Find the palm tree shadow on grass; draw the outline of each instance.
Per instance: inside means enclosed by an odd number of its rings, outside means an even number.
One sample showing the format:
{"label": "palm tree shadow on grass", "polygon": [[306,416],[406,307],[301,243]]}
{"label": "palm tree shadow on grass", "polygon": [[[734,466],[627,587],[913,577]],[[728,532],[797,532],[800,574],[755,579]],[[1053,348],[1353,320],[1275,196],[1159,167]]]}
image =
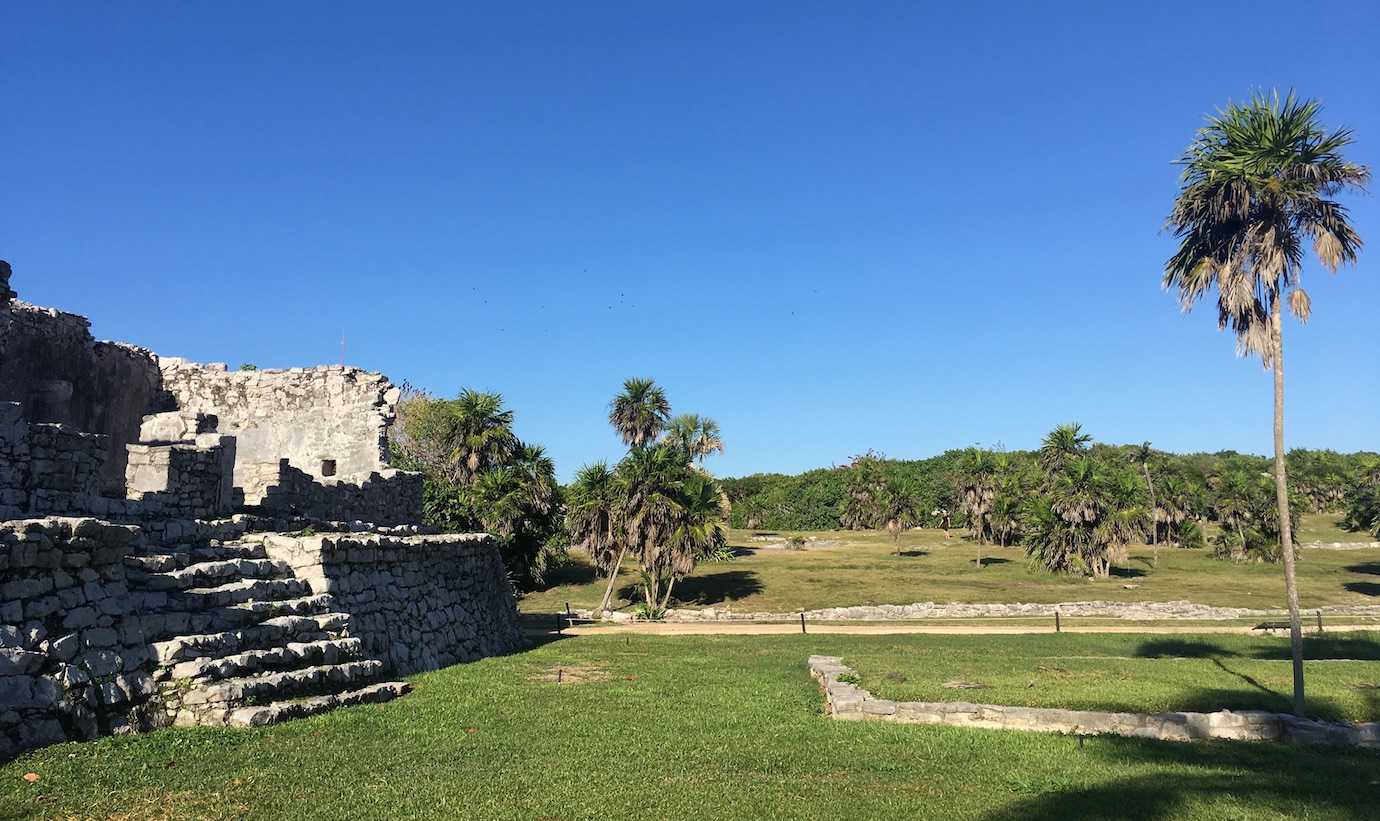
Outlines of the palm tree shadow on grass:
{"label": "palm tree shadow on grass", "polygon": [[1380,768],[1380,756],[1371,751],[1351,749],[1316,750],[1238,742],[1175,743],[1104,737],[1081,744],[1068,738],[1069,756],[1088,759],[1079,770],[1095,772],[1102,765],[1146,764],[1172,768],[1173,772],[1141,775],[1085,787],[1064,787],[1039,794],[985,816],[986,821],[1043,821],[1177,818],[1216,802],[1224,817],[1238,811],[1245,802],[1272,807],[1285,818],[1287,803],[1303,803],[1315,812],[1358,818],[1374,817],[1373,793],[1363,785],[1374,784]]}
{"label": "palm tree shadow on grass", "polygon": [[1366,582],[1350,582],[1343,585],[1345,590],[1367,596],[1375,597],[1380,596],[1380,583]]}
{"label": "palm tree shadow on grass", "polygon": [[[745,570],[732,570],[721,572],[687,576],[676,584],[672,605],[708,606],[742,599],[761,592],[763,587],[755,571]],[[640,599],[640,588],[635,585],[629,585],[619,589],[619,597],[629,601]]]}

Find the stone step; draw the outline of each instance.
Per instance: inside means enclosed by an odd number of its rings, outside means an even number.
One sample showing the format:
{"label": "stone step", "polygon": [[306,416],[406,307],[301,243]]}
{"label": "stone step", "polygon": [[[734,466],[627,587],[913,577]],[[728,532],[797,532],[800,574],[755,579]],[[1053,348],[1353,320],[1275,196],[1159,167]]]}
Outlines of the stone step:
{"label": "stone step", "polygon": [[195,611],[221,608],[300,597],[311,593],[310,586],[306,581],[295,578],[277,578],[273,579],[248,579],[235,581],[211,587],[192,588],[170,593],[168,597],[168,607],[174,610]]}
{"label": "stone step", "polygon": [[235,678],[229,678],[193,687],[182,695],[180,712],[222,712],[226,715],[232,709],[256,702],[265,703],[290,699],[296,696],[320,695],[350,689],[350,685],[362,685],[383,672],[383,662],[371,659],[323,665]]}
{"label": "stone step", "polygon": [[195,634],[214,633],[237,630],[283,616],[315,616],[331,613],[336,603],[330,594],[312,594],[293,598],[270,600],[256,600],[224,607],[201,610],[174,610],[161,612],[166,625],[165,630],[159,635],[152,638],[160,640]]}
{"label": "stone step", "polygon": [[207,545],[172,547],[147,546],[138,558],[154,558],[171,560],[177,570],[199,562],[240,559],[259,559],[266,558],[267,554],[263,545],[257,542],[214,543]]}
{"label": "stone step", "polygon": [[362,641],[356,637],[302,642],[287,642],[275,647],[249,650],[240,653],[213,658],[204,658],[178,663],[171,668],[171,677],[176,680],[189,679],[212,681],[256,675],[268,671],[281,671],[319,665],[334,665],[359,659],[362,652]]}
{"label": "stone step", "polygon": [[349,618],[347,614],[325,613],[318,615],[287,615],[270,618],[258,623],[226,631],[176,636],[168,640],[155,642],[153,646],[160,663],[165,666],[201,658],[217,658],[250,650],[274,647],[290,641],[309,641],[341,637],[348,632]]}
{"label": "stone step", "polygon": [[132,585],[146,590],[159,591],[173,591],[216,586],[239,580],[254,579],[278,579],[292,577],[292,569],[287,563],[269,559],[237,558],[199,562],[168,572],[152,572],[140,576],[135,573],[130,574]]}
{"label": "stone step", "polygon": [[334,708],[369,703],[385,702],[406,694],[412,687],[407,682],[389,681],[339,693],[298,700],[278,702],[260,706],[242,707],[229,712],[224,720],[225,724],[235,726],[263,726],[326,712]]}

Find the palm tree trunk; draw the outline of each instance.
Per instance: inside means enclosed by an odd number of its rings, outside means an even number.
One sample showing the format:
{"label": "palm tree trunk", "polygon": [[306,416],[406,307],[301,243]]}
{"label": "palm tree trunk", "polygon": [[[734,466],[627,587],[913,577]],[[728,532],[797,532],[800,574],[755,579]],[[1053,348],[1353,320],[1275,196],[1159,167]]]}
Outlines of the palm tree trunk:
{"label": "palm tree trunk", "polygon": [[1281,309],[1280,302],[1282,295],[1277,293],[1272,302],[1271,326],[1274,399],[1274,466],[1276,493],[1279,515],[1280,536],[1284,562],[1286,592],[1290,621],[1294,701],[1295,715],[1303,716],[1305,711],[1303,653],[1299,599],[1295,573],[1295,562],[1287,485],[1284,443],[1284,386]]}
{"label": "palm tree trunk", "polygon": [[618,556],[609,573],[609,579],[601,603],[599,611],[601,615],[606,612],[608,612],[615,585],[621,566],[626,554],[627,547],[626,542],[620,550]]}
{"label": "palm tree trunk", "polygon": [[1153,561],[1153,566],[1158,567],[1158,530],[1157,509],[1152,481],[1148,468],[1148,462],[1143,462],[1142,464],[1149,494],[1152,531]]}
{"label": "palm tree trunk", "polygon": [[660,608],[663,612],[668,609],[672,591],[677,577],[673,575],[667,585]]}

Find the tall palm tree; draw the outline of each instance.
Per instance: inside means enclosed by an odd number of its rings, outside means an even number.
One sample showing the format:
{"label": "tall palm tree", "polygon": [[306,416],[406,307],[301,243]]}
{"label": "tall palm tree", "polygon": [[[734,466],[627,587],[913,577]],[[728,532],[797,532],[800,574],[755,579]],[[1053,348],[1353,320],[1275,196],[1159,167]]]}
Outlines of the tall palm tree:
{"label": "tall palm tree", "polygon": [[1291,629],[1295,713],[1304,714],[1303,648],[1290,521],[1284,445],[1282,310],[1284,301],[1300,322],[1309,319],[1310,301],[1300,282],[1306,240],[1311,239],[1316,257],[1330,270],[1355,261],[1363,241],[1349,222],[1347,208],[1331,198],[1346,189],[1361,189],[1370,178],[1367,167],[1346,161],[1341,152],[1354,141],[1349,129],[1325,130],[1318,121],[1320,106],[1316,101],[1255,94],[1246,104],[1233,104],[1209,119],[1179,161],[1184,168],[1181,187],[1168,221],[1180,245],[1165,266],[1164,286],[1176,290],[1185,309],[1215,289],[1220,327],[1233,329],[1240,353],[1257,355],[1274,373],[1274,481]]}
{"label": "tall palm tree", "polygon": [[1038,462],[1049,478],[1063,471],[1066,465],[1085,452],[1093,439],[1090,435],[1082,433],[1081,425],[1076,422],[1057,426],[1044,439],[1038,451]]}
{"label": "tall palm tree", "polygon": [[665,428],[670,415],[670,406],[664,390],[651,379],[629,378],[624,383],[623,390],[610,403],[609,422],[622,439],[623,443],[631,448],[640,448],[654,441]]}
{"label": "tall palm tree", "polygon": [[620,509],[615,486],[615,475],[603,461],[581,467],[569,489],[566,507],[566,526],[573,543],[586,550],[596,568],[610,577],[598,612],[608,611],[618,571],[626,554],[628,542],[623,537],[618,515]]}
{"label": "tall palm tree", "polygon": [[704,459],[710,455],[723,452],[724,447],[719,426],[713,419],[690,413],[679,415],[671,419],[666,429],[665,436],[670,443],[684,451],[691,460],[703,463]]}
{"label": "tall palm tree", "polygon": [[1153,566],[1158,567],[1158,523],[1156,515],[1157,510],[1154,485],[1150,473],[1149,464],[1153,456],[1153,451],[1150,441],[1146,441],[1136,448],[1134,458],[1141,466],[1149,495],[1149,509],[1151,513],[1151,520],[1150,533],[1153,549]]}

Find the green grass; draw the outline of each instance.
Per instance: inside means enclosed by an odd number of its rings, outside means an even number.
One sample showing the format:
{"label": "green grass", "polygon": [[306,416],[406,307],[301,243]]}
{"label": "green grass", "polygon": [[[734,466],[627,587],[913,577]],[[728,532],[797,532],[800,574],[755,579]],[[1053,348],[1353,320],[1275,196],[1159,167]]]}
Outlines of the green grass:
{"label": "green grass", "polygon": [[[847,653],[844,660],[861,674],[862,686],[880,697],[910,701],[969,701],[1017,706],[1140,712],[1239,710],[1248,708],[1290,713],[1292,679],[1287,642],[1277,638],[1229,635],[1083,635],[991,636],[975,642],[970,637],[936,636],[922,642],[871,643]],[[1309,715],[1335,720],[1380,721],[1380,633],[1354,633],[1306,639],[1306,669]],[[979,688],[945,687],[956,682],[983,685]]]}
{"label": "green grass", "polygon": [[[1087,739],[959,728],[831,721],[822,716],[820,694],[804,669],[810,652],[878,660],[915,654],[934,644],[934,637],[693,637],[597,636],[563,640],[522,653],[418,676],[414,694],[386,705],[369,705],[261,730],[176,730],[48,748],[0,767],[0,819],[30,816],[368,819],[401,817],[502,819],[789,818],[1155,819],[1346,819],[1373,816],[1380,777],[1380,756],[1372,751],[1307,749],[1225,742],[1184,745],[1118,738]],[[599,668],[605,680],[562,686],[536,678],[553,669]],[[41,777],[35,784],[21,780],[31,770]],[[972,637],[971,645],[1006,649]]]}
{"label": "green grass", "polygon": [[[1278,565],[1233,563],[1215,559],[1208,550],[1160,549],[1158,566],[1154,566],[1151,547],[1136,548],[1111,579],[1092,581],[1048,574],[1030,567],[1021,548],[983,547],[984,567],[976,567],[977,546],[961,539],[959,530],[947,541],[939,530],[908,531],[901,535],[899,557],[886,533],[858,531],[807,533],[836,546],[796,551],[760,548],[751,531],[730,532],[730,542],[742,554],[733,561],[702,565],[675,588],[681,606],[729,607],[739,611],[785,611],[868,604],[906,604],[916,602],[1044,602],[1103,600],[1126,602],[1186,600],[1204,604],[1261,609],[1284,607],[1283,569]],[[1303,607],[1380,604],[1380,551],[1303,550],[1297,567]],[[520,605],[525,612],[553,612],[566,606],[597,607],[604,586],[580,552],[573,552],[571,562],[557,573],[549,588],[526,595]],[[633,595],[633,565],[628,562],[620,587],[619,606],[626,606]],[[1320,534],[1335,517],[1307,516],[1304,528]]]}

